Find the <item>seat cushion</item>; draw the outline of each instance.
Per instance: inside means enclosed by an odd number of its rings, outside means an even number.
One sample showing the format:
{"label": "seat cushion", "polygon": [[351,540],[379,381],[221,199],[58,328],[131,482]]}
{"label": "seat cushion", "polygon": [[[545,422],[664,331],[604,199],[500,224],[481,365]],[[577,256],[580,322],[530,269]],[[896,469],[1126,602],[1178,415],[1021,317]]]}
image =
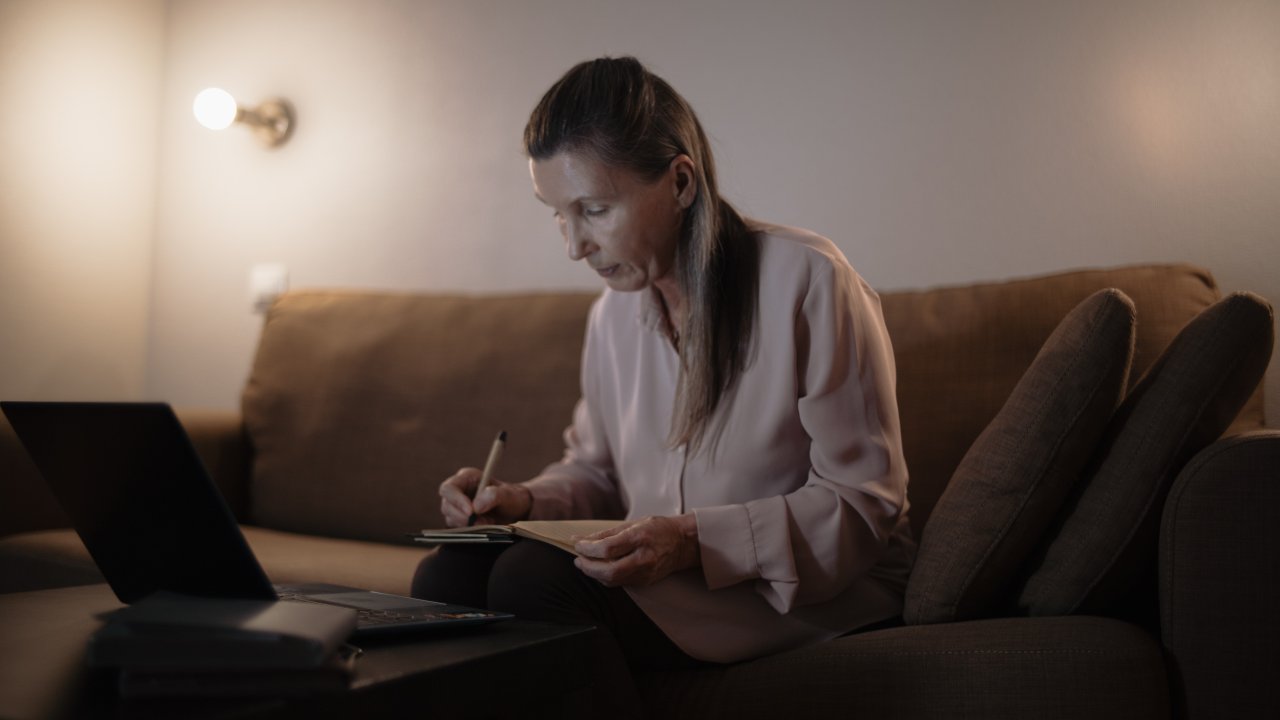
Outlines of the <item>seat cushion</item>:
{"label": "seat cushion", "polygon": [[1091,461],[1086,478],[1067,501],[1046,545],[1029,561],[1028,578],[1018,594],[1017,607],[1030,615],[1130,612],[1155,620],[1154,587],[1158,522],[1174,474],[1196,453],[1221,436],[1259,384],[1271,356],[1274,330],[1271,306],[1256,295],[1240,292],[1224,298],[1187,324],[1121,405]]}
{"label": "seat cushion", "polygon": [[946,622],[979,617],[990,612],[1062,504],[1123,394],[1133,351],[1135,314],[1131,300],[1115,289],[1096,292],[1067,314],[1046,342],[998,414],[966,454],[926,525],[906,594],[903,618],[910,624]]}
{"label": "seat cushion", "polygon": [[21,592],[68,586],[93,584],[104,582],[104,578],[74,530],[65,528],[27,532],[0,538],[0,593]]}
{"label": "seat cushion", "polygon": [[840,638],[826,643],[731,666],[708,666],[694,671],[647,673],[638,678],[649,717],[713,719],[786,718],[981,718],[985,720],[1075,718],[1131,720],[1169,717],[1169,694],[1161,649],[1151,636],[1135,626],[1115,620],[1091,617],[1003,619],[895,628]]}
{"label": "seat cushion", "polygon": [[[404,595],[408,594],[415,569],[427,550],[419,547],[309,536],[250,526],[241,526],[247,541],[271,581],[277,583],[323,582]],[[0,539],[0,592],[13,592],[105,582],[75,530],[63,529],[26,533]]]}
{"label": "seat cushion", "polygon": [[408,596],[415,568],[429,550],[416,546],[406,546],[304,535],[251,526],[242,526],[249,545],[273,583],[323,582]]}

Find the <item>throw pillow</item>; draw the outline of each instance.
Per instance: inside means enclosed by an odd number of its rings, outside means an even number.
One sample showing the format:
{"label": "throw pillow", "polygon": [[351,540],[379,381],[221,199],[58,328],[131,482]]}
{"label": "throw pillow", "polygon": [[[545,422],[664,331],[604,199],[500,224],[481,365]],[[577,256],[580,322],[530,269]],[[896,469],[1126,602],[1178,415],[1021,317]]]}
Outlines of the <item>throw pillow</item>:
{"label": "throw pillow", "polygon": [[1097,291],[1073,309],[1051,334],[995,418],[975,441],[959,464],[924,530],[915,565],[906,592],[904,618],[910,625],[977,618],[988,612],[994,599],[1002,596],[1015,573],[1059,509],[1122,396],[1133,352],[1135,311],[1131,300],[1117,289]]}
{"label": "throw pillow", "polygon": [[1079,612],[1132,615],[1138,620],[1153,618],[1158,523],[1166,495],[1176,473],[1193,455],[1218,438],[1231,423],[1261,379],[1271,356],[1274,330],[1272,311],[1266,301],[1250,293],[1233,294],[1203,311],[1181,330],[1116,412],[1089,467],[1087,477],[1064,506],[1058,529],[1029,565],[1029,576],[1017,597],[1017,608],[1030,615],[1061,615]]}

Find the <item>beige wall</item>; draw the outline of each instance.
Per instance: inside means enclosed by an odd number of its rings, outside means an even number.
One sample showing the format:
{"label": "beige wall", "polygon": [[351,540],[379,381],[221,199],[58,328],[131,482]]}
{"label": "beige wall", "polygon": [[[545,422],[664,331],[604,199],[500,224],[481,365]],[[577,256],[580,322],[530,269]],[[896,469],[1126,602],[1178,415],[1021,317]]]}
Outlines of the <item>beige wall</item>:
{"label": "beige wall", "polygon": [[0,399],[135,399],[144,393],[154,215],[158,116],[163,62],[163,3],[91,0],[0,0]]}
{"label": "beige wall", "polygon": [[[532,199],[517,139],[528,111],[545,88],[572,63],[595,55],[634,53],[674,83],[694,104],[714,140],[729,196],[755,216],[809,227],[832,237],[877,288],[904,288],[1040,273],[1079,266],[1187,260],[1210,266],[1226,289],[1251,289],[1280,301],[1280,2],[845,2],[531,1],[333,2],[172,2],[149,389],[179,402],[234,406],[251,358],[258,330],[244,297],[249,266],[258,261],[287,263],[295,286],[345,286],[437,290],[593,286],[594,277],[564,259],[549,213]],[[240,132],[212,136],[189,120],[190,97],[210,83],[251,98],[286,93],[299,108],[298,136],[279,152],[265,153]],[[1273,379],[1269,414],[1280,418],[1280,383]]]}
{"label": "beige wall", "polygon": [[[527,112],[549,83],[575,61],[602,54],[636,53],[692,101],[714,141],[727,194],[751,215],[815,229],[833,238],[875,287],[912,288],[1135,262],[1190,260],[1211,268],[1225,290],[1252,289],[1280,303],[1280,4],[1269,0],[1084,2],[825,2],[516,0],[175,0],[167,4],[151,312],[144,393],[183,404],[235,407],[254,350],[260,321],[249,312],[246,282],[253,263],[278,261],[290,267],[293,286],[488,291],[595,286],[593,276],[564,259],[549,213],[532,199],[517,139]],[[278,151],[266,152],[239,128],[213,134],[196,125],[188,112],[193,95],[207,85],[220,85],[250,101],[281,93],[294,101],[300,115],[295,138]],[[1280,379],[1273,363],[1267,412],[1280,419]]]}

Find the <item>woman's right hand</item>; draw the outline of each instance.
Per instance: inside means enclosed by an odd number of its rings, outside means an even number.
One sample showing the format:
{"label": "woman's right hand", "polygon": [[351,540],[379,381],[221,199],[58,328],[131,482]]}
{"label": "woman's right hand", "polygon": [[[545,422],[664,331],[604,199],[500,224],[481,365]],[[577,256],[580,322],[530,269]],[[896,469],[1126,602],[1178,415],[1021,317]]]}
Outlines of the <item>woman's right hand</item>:
{"label": "woman's right hand", "polygon": [[442,483],[439,489],[441,500],[441,512],[447,527],[458,527],[467,526],[472,515],[476,516],[475,524],[507,524],[528,518],[532,508],[532,494],[524,484],[506,484],[492,477],[489,485],[476,496],[476,491],[482,474],[479,469],[468,467],[461,469]]}

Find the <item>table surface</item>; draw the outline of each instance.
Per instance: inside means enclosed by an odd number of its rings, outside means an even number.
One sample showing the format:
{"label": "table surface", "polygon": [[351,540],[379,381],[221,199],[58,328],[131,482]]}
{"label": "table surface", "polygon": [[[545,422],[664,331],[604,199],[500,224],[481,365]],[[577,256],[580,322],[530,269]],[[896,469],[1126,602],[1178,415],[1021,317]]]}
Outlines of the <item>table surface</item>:
{"label": "table surface", "polygon": [[172,701],[120,701],[115,694],[113,673],[86,667],[85,650],[88,637],[103,623],[97,616],[122,606],[106,584],[0,595],[0,717],[21,719],[71,717],[170,717],[176,712],[188,717],[280,717],[313,715],[318,709],[367,717],[403,717],[410,708],[415,714],[453,717],[527,715],[540,704],[549,706],[548,716],[560,715],[554,704],[585,687],[591,629],[517,620],[490,625],[355,641],[365,652],[356,664],[350,691],[295,700]]}

